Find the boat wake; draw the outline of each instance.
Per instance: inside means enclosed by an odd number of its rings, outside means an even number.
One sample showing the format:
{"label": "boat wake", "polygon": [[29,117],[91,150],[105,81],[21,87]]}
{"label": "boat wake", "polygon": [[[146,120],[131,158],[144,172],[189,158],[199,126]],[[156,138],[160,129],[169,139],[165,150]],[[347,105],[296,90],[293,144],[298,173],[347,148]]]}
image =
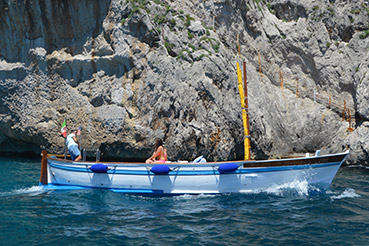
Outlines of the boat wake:
{"label": "boat wake", "polygon": [[295,181],[278,185],[274,185],[266,189],[261,191],[266,193],[269,194],[281,196],[287,193],[291,194],[292,191],[292,193],[296,193],[300,196],[308,196],[310,191],[311,192],[318,192],[321,190],[318,188],[313,186],[309,186],[308,182],[305,180],[302,181],[296,180]]}
{"label": "boat wake", "polygon": [[332,196],[331,199],[334,200],[348,198],[352,198],[361,197],[360,195],[356,193],[354,189],[350,188],[348,188],[340,194]]}
{"label": "boat wake", "polygon": [[217,196],[220,194],[204,194],[194,195],[188,194],[185,194],[175,197],[176,200],[193,200],[194,198],[197,199],[205,199],[205,200],[209,198],[211,198],[215,196]]}
{"label": "boat wake", "polygon": [[[319,193],[323,192],[325,190],[315,186],[311,185],[310,186],[306,180],[300,181],[302,180],[295,180],[295,181],[287,183],[272,186],[264,189],[260,189],[250,190],[246,192],[242,192],[242,194],[259,195],[264,194],[268,195],[283,196],[288,196],[290,195],[304,197],[308,196],[312,194]],[[219,195],[220,194],[202,194],[196,195],[196,199],[207,198]],[[182,199],[187,200],[194,199],[193,195],[186,194],[178,197],[177,199]]]}
{"label": "boat wake", "polygon": [[0,193],[0,197],[12,196],[19,195],[23,195],[36,196],[40,194],[45,193],[46,191],[43,187],[39,186],[34,186],[26,188],[25,188],[13,190],[8,192],[2,192]]}

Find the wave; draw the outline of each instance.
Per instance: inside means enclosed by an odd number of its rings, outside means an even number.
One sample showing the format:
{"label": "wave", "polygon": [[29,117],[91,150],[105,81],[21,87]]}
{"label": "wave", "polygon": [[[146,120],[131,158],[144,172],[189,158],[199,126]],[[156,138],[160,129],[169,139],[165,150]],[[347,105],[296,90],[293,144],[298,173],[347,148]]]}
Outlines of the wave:
{"label": "wave", "polygon": [[[322,191],[319,188],[308,184],[309,183],[305,180],[295,180],[295,181],[287,183],[277,185],[277,184],[265,189],[260,189],[250,190],[246,192],[241,192],[244,194],[265,194],[281,196],[291,194],[296,194],[296,192],[298,196],[308,196],[312,193],[316,193],[315,192],[319,193]],[[196,196],[187,194],[179,196],[175,198],[179,200],[203,199],[207,199],[207,198],[216,196],[219,194],[204,194],[196,195]]]}
{"label": "wave", "polygon": [[19,189],[17,189],[7,192],[2,192],[0,193],[0,197],[15,195],[25,195],[36,196],[40,194],[45,193],[47,190],[40,186],[33,186],[31,187]]}
{"label": "wave", "polygon": [[348,188],[340,194],[332,196],[331,199],[333,200],[337,199],[352,198],[361,197],[360,195],[356,193],[354,189],[350,188]]}
{"label": "wave", "polygon": [[296,180],[291,182],[278,185],[274,185],[260,192],[264,192],[268,194],[277,195],[279,196],[293,192],[298,192],[296,193],[300,196],[308,196],[312,192],[320,192],[321,190],[317,187],[309,185],[307,181],[305,180]]}
{"label": "wave", "polygon": [[176,198],[176,199],[181,200],[185,200],[200,199],[204,199],[211,198],[215,196],[218,196],[218,194],[199,194],[195,196],[193,195],[188,194],[184,194],[182,195],[181,195],[177,197]]}
{"label": "wave", "polygon": [[[318,192],[322,191],[317,187],[309,185],[306,180],[295,180],[295,181],[287,183],[272,186],[268,188],[264,189],[251,190],[246,194],[259,194],[264,193],[272,195],[282,196],[287,194],[296,193],[300,196],[309,196],[310,193],[314,192]],[[47,192],[48,190],[41,186],[33,186],[28,188],[16,189],[11,191],[5,192],[0,192],[0,197],[15,195],[23,195],[36,196],[43,193]],[[176,196],[175,199],[180,200],[205,199],[212,197],[217,196],[217,194],[205,194],[193,195],[183,194],[185,195]],[[340,194],[333,193],[332,199],[352,198],[357,197],[361,197],[355,191],[354,189],[347,189]],[[150,199],[142,196],[142,199]]]}

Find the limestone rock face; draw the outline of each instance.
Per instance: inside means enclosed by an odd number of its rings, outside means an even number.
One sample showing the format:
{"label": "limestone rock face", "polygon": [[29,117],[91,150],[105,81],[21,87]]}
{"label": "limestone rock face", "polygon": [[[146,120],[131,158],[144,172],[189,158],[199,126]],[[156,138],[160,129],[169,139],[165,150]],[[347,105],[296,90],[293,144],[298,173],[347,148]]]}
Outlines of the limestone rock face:
{"label": "limestone rock face", "polygon": [[[168,150],[169,160],[192,159],[203,154],[208,160],[243,159],[243,130],[235,62],[245,60],[247,67],[252,158],[265,158],[304,152],[313,152],[317,149],[330,153],[350,149],[350,163],[368,163],[369,120],[369,4],[365,1],[300,1],[288,0],[266,1],[237,0],[225,1],[114,1],[83,0],[77,1],[36,0],[32,1],[0,1],[0,152],[38,153],[43,149],[53,152],[62,152],[64,139],[58,134],[62,123],[66,118],[68,131],[82,126],[82,148],[100,149],[106,159],[144,160],[152,153],[155,138],[162,137]],[[350,115],[353,132],[347,131]],[[237,33],[241,54],[237,55]]]}

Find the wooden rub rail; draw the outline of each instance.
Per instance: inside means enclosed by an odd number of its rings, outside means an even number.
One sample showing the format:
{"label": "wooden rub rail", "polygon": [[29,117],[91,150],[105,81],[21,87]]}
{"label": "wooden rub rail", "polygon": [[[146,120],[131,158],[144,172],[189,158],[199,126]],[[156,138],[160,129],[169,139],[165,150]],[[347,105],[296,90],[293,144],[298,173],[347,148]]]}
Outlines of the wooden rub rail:
{"label": "wooden rub rail", "polygon": [[245,168],[260,167],[268,167],[272,166],[274,167],[283,166],[304,165],[320,164],[325,163],[335,163],[340,162],[345,158],[346,154],[341,154],[341,155],[322,157],[314,157],[306,159],[276,160],[272,160],[263,162],[251,163],[253,162],[243,164],[244,169]]}

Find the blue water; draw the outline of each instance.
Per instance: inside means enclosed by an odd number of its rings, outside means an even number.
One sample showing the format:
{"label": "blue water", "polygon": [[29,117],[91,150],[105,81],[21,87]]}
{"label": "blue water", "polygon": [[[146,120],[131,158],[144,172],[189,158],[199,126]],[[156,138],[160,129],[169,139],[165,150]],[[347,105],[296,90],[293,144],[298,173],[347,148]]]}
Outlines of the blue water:
{"label": "blue water", "polygon": [[164,197],[155,198],[121,194],[105,190],[46,191],[38,186],[40,170],[40,159],[6,158],[0,157],[0,245],[214,245],[369,245],[369,169],[361,167],[349,168],[341,168],[329,190],[323,191],[316,187],[309,187],[303,182],[292,183],[249,194],[211,195]]}

